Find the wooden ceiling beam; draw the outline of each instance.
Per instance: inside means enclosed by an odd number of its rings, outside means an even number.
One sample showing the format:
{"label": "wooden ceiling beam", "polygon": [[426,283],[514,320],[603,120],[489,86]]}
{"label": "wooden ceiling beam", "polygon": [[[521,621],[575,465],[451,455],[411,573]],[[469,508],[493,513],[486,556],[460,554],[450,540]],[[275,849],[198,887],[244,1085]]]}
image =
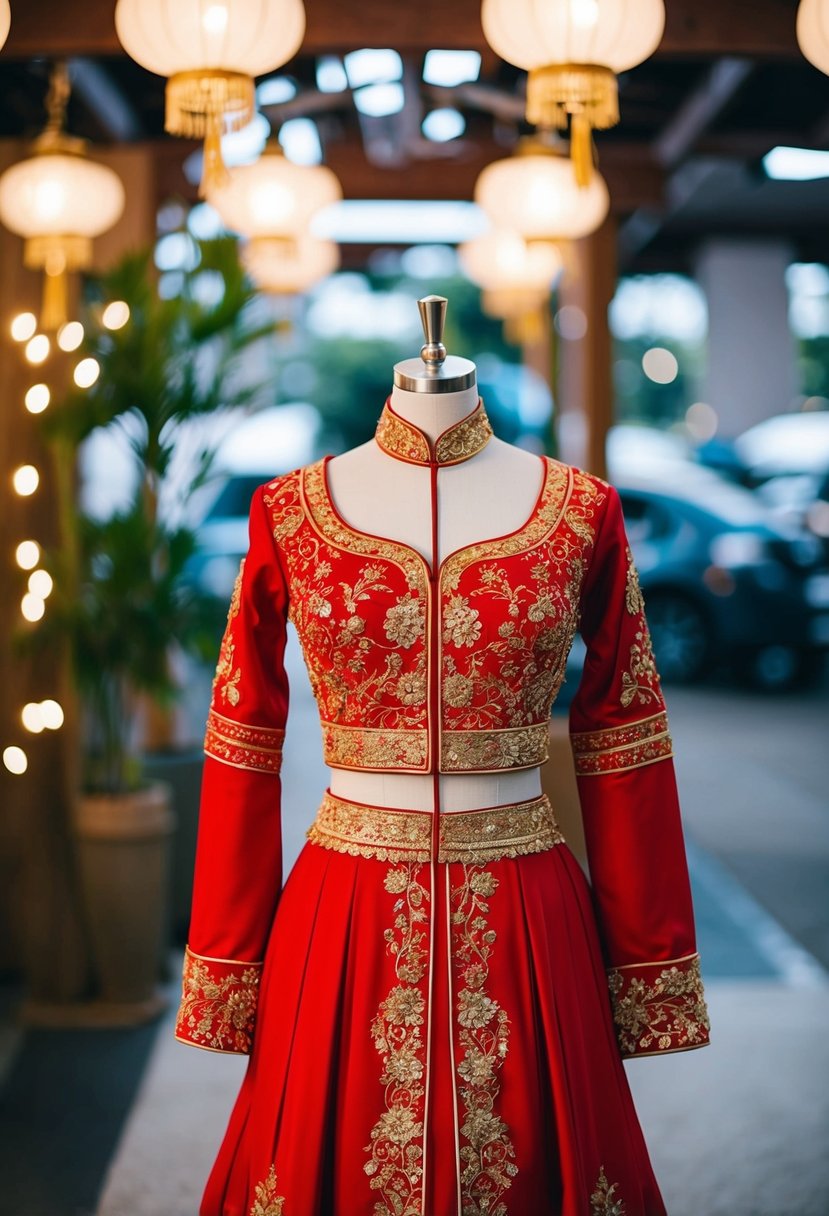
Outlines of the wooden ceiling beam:
{"label": "wooden ceiling beam", "polygon": [[[326,164],[338,175],[346,199],[471,200],[478,175],[489,162],[506,156],[507,152],[493,143],[468,143],[464,157],[449,157],[444,153],[438,158],[412,160],[404,166],[380,167],[369,162],[359,139],[353,137],[331,143],[326,149]],[[618,141],[604,150],[599,146],[599,166],[608,184],[613,212],[624,215],[646,206],[658,211],[663,204],[663,172],[654,162],[645,145]],[[192,203],[197,201],[197,185],[187,181],[182,170],[183,160],[200,145],[193,141],[165,139],[145,142],[154,148],[160,199],[177,195]],[[437,149],[446,149],[448,145],[436,145]]]}
{"label": "wooden ceiling beam", "polygon": [[[387,0],[365,0],[359,5],[343,4],[341,0],[308,0],[306,33],[301,53],[308,54],[342,51],[366,46],[391,47],[408,52],[423,51],[431,47],[477,49],[491,55],[483,36],[480,20],[480,0],[420,0],[419,4],[389,4]],[[702,57],[725,54],[763,59],[792,59],[800,57],[795,35],[795,4],[788,0],[673,0],[667,6],[667,22],[657,56]],[[123,53],[114,28],[114,0],[29,0],[14,6],[10,34],[2,57],[25,58],[36,56],[115,55]]]}

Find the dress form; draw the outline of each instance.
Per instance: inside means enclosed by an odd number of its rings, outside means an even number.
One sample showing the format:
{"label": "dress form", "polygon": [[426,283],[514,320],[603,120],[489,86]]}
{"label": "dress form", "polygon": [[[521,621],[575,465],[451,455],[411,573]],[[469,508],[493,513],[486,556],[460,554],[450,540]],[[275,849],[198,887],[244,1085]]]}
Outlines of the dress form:
{"label": "dress form", "polygon": [[[504,535],[521,527],[531,515],[542,485],[542,463],[538,457],[492,436],[481,450],[457,464],[441,465],[437,470],[438,552],[432,555],[430,467],[401,460],[383,450],[374,438],[327,461],[328,491],[339,514],[354,528],[397,540],[417,549],[428,561],[438,563],[457,548]],[[439,774],[440,809],[450,812],[528,800],[541,794],[539,767],[497,773]],[[410,809],[432,809],[434,793],[434,776],[414,773],[372,772],[333,768],[329,785],[334,794],[353,801]],[[472,363],[467,386],[455,391],[413,391],[400,385],[408,378],[397,373],[390,397],[391,409],[424,432],[432,445],[441,433],[471,413],[477,406],[479,396]]]}

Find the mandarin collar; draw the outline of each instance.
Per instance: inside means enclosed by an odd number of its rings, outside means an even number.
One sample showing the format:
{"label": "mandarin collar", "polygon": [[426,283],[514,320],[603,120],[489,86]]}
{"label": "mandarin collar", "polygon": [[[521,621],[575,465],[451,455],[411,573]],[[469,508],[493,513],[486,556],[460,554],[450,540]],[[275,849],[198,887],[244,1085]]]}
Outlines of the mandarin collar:
{"label": "mandarin collar", "polygon": [[459,463],[473,456],[483,448],[492,436],[493,431],[481,397],[471,412],[437,436],[433,451],[427,434],[415,424],[398,414],[392,407],[390,395],[386,400],[377,425],[375,439],[379,446],[390,455],[405,462],[428,465],[442,465]]}

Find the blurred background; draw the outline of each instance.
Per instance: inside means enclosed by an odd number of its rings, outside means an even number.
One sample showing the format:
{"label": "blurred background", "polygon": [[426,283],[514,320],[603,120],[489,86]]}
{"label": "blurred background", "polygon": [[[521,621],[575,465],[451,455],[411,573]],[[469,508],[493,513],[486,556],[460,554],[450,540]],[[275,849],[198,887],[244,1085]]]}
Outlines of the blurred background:
{"label": "blurred background", "polygon": [[[671,1216],[827,1216],[829,1207],[826,1020],[829,1016],[829,809],[827,794],[829,591],[829,0],[757,0],[751,6],[692,0],[548,0],[541,26],[501,0],[343,5],[327,0],[179,4],[171,0],[0,0],[0,462],[2,466],[0,617],[0,1080],[0,1212],[12,1216],[194,1216],[245,1062],[184,1048],[171,1037],[191,895],[205,716],[232,584],[246,544],[252,490],[278,474],[370,439],[391,384],[393,363],[416,354],[423,342],[416,299],[431,292],[448,297],[446,348],[477,363],[480,391],[498,437],[596,472],[619,487],[668,702],[712,1028],[710,1048],[625,1065]],[[315,704],[292,625],[287,656],[292,693],[283,772],[284,874],[292,867],[327,781]],[[577,638],[551,719],[552,759],[543,778],[580,844],[565,718],[584,653]]]}

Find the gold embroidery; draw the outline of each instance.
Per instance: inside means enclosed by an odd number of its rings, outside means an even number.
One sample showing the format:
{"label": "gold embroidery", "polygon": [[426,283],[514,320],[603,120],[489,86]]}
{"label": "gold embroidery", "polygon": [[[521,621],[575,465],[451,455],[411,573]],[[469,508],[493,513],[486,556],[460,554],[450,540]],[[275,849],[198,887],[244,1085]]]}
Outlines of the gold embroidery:
{"label": "gold embroidery", "polygon": [[[547,760],[549,713],[560,688],[578,620],[580,590],[595,534],[595,515],[606,494],[600,480],[544,456],[544,483],[531,519],[513,534],[465,547],[450,555],[441,566],[438,634],[432,639],[429,566],[419,552],[401,543],[353,530],[338,516],[327,489],[325,458],[270,483],[263,498],[271,511],[273,532],[281,537],[290,592],[289,616],[296,628],[320,714],[325,762],[331,766],[369,771],[494,771],[535,766]],[[433,644],[439,648],[440,756],[429,755],[430,682],[426,659]],[[479,598],[495,601],[492,611],[481,611]],[[630,696],[647,696],[647,691],[633,689]]]}
{"label": "gold embroidery", "polygon": [[[696,953],[684,958],[649,964],[632,964],[609,969],[608,980],[620,1048],[625,1055],[644,1054],[666,1051],[674,1051],[707,1043],[710,1026],[700,968],[700,956]],[[653,967],[660,969],[654,976]]]}
{"label": "gold embroidery", "polygon": [[649,630],[643,618],[642,623],[630,648],[629,670],[622,672],[622,689],[619,702],[626,708],[636,699],[642,704],[652,701],[657,704],[661,704],[660,677],[656,667]]}
{"label": "gold embroidery", "polygon": [[461,575],[472,563],[482,559],[491,561],[522,553],[538,544],[554,531],[562,517],[573,487],[573,469],[549,457],[544,457],[542,488],[537,508],[523,526],[511,534],[466,546],[449,555],[444,563],[441,573],[441,589],[447,592],[457,590]]}
{"label": "gold embroidery", "polygon": [[543,794],[531,801],[464,812],[454,812],[442,814],[439,825],[440,845],[438,861],[469,861],[480,863],[542,851],[564,841],[547,795]]}
{"label": "gold embroidery", "polygon": [[366,770],[392,770],[425,771],[427,763],[427,730],[379,729],[343,726],[330,722],[322,722],[324,763],[332,767]]}
{"label": "gold embroidery", "polygon": [[643,596],[639,582],[638,573],[630,547],[626,546],[627,565],[626,582],[626,609],[632,615],[643,614],[645,609]]}
{"label": "gold embroidery", "polygon": [[663,710],[647,718],[620,726],[606,728],[590,732],[572,732],[571,741],[577,775],[595,775],[607,772],[623,771],[642,766],[673,755],[671,737],[668,729],[667,712]]}
{"label": "gold embroidery", "polygon": [[[458,463],[474,455],[484,447],[493,433],[482,399],[480,397],[475,409],[450,427],[437,438],[434,460],[439,464],[449,464]],[[375,438],[379,446],[390,455],[409,462],[428,464],[432,459],[429,441],[425,433],[416,425],[395,412],[387,398],[376,427]]]}
{"label": "gold embroidery", "polygon": [[544,763],[548,758],[549,725],[546,719],[534,726],[499,729],[445,730],[441,736],[441,771],[493,771],[501,769],[531,767]]}
{"label": "gold embroidery", "polygon": [[463,986],[458,988],[456,1010],[463,1055],[456,1069],[462,1083],[458,1088],[464,1103],[464,1120],[459,1131],[468,1142],[461,1147],[460,1156],[463,1167],[461,1179],[463,1212],[468,1216],[507,1216],[507,1206],[498,1201],[518,1171],[508,1126],[497,1112],[496,1101],[501,1088],[496,1075],[507,1055],[510,1026],[508,1014],[487,992],[488,962],[497,933],[487,926],[488,901],[500,882],[489,870],[464,863],[462,882],[451,890],[451,902],[458,902],[451,912],[454,957],[462,971]]}
{"label": "gold embroidery", "polygon": [[262,963],[206,958],[195,954],[186,946],[182,976],[182,994],[176,1021],[176,1037],[195,1045],[218,1051],[244,1054],[250,1051],[257,1004],[258,988]]}
{"label": "gold embroidery", "polygon": [[213,702],[218,696],[233,706],[238,705],[241,695],[238,687],[241,676],[241,668],[233,670],[235,645],[233,634],[233,623],[240,609],[242,580],[246,557],[242,557],[232,590],[224,633],[221,644],[211,691]]}
{"label": "gold embroidery", "polygon": [[272,1164],[265,1182],[256,1185],[255,1196],[256,1201],[251,1209],[250,1216],[282,1216],[284,1196],[276,1195],[277,1183],[275,1168]]}
{"label": "gold embroidery", "polygon": [[619,1184],[610,1184],[606,1176],[603,1165],[601,1166],[595,1189],[590,1198],[591,1207],[589,1216],[627,1216],[624,1202],[615,1195]]}
{"label": "gold embroidery", "polygon": [[[391,861],[409,860],[428,861],[431,855],[433,812],[417,810],[395,810],[354,802],[341,798],[326,790],[314,820],[305,833],[309,840],[336,851]],[[438,861],[487,861],[542,851],[564,841],[547,796],[543,794],[526,802],[441,814],[439,825]]]}
{"label": "gold embroidery", "polygon": [[481,450],[492,436],[493,431],[481,399],[479,399],[479,407],[470,415],[462,419],[438,437],[436,445],[436,458],[439,464],[457,463],[467,459]]}
{"label": "gold embroidery", "polygon": [[235,767],[278,773],[281,767],[282,749],[285,732],[283,728],[270,728],[235,722],[223,716],[211,707],[208,712],[203,751],[216,759]]}
{"label": "gold embroidery", "polygon": [[375,1216],[420,1216],[420,1185],[423,1171],[422,1154],[425,1049],[422,1033],[426,1002],[419,985],[426,971],[428,952],[420,926],[428,920],[425,906],[430,898],[429,891],[416,879],[421,863],[408,861],[388,869],[384,882],[385,889],[396,898],[394,929],[385,929],[386,948],[395,956],[395,970],[400,983],[393,987],[381,1004],[371,1025],[372,1038],[384,1064],[380,1080],[385,1087],[385,1109],[372,1128],[370,1143],[363,1148],[372,1155],[363,1167],[370,1180],[370,1187],[381,1194],[374,1208]]}

